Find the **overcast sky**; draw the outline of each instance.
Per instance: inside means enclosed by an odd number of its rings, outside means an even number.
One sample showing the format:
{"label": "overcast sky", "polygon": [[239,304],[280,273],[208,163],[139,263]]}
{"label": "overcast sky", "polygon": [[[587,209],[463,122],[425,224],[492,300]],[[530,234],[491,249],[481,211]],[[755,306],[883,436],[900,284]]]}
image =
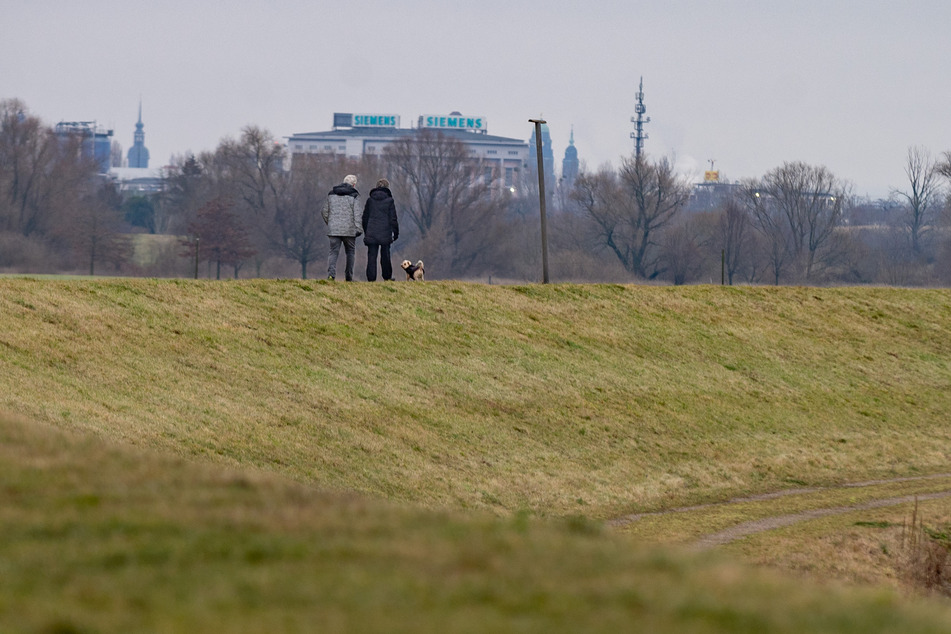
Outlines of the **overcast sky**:
{"label": "overcast sky", "polygon": [[854,184],[855,194],[879,197],[905,185],[904,164],[909,146],[922,145],[935,155],[951,149],[951,3],[946,0],[688,0],[603,2],[494,0],[460,2],[356,0],[217,0],[0,0],[0,99],[19,98],[44,122],[95,120],[113,129],[125,152],[131,146],[140,96],[151,168],[168,164],[170,156],[213,149],[224,136],[238,136],[244,125],[259,124],[281,139],[296,133],[330,130],[333,112],[398,114],[406,128],[421,114],[460,113],[487,118],[489,134],[528,139],[534,130],[528,119],[542,115],[550,124],[558,172],[572,125],[578,154],[590,170],[632,154],[636,87],[643,75],[649,137],[644,147],[651,156],[669,155],[691,180],[699,180],[710,161],[730,180],[759,176],[789,160],[824,166]]}

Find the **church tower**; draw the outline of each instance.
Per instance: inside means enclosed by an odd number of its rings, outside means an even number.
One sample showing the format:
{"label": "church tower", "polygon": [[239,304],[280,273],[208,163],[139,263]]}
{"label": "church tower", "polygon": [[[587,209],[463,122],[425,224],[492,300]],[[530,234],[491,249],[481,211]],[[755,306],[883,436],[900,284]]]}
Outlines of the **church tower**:
{"label": "church tower", "polygon": [[562,185],[567,190],[571,189],[578,174],[580,167],[577,150],[574,145],[573,130],[572,126],[570,135],[569,146],[566,148],[562,165]]}
{"label": "church tower", "polygon": [[129,168],[147,168],[149,160],[149,152],[144,143],[144,126],[142,122],[142,108],[140,99],[138,122],[136,124],[136,129],[134,135],[134,144],[129,150],[127,155]]}

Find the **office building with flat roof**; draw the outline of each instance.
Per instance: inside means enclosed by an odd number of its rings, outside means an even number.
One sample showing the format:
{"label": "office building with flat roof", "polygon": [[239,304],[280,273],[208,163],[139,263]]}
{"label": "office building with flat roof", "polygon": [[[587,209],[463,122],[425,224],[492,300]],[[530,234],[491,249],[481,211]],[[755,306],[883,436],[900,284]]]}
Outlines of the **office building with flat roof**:
{"label": "office building with flat roof", "polygon": [[416,121],[416,127],[400,128],[400,116],[395,114],[370,114],[334,113],[333,128],[327,131],[295,134],[287,138],[287,149],[292,158],[298,155],[324,155],[360,158],[369,155],[382,155],[385,147],[399,140],[418,134],[423,130],[438,132],[446,137],[460,141],[467,147],[474,162],[478,162],[486,169],[490,169],[502,187],[516,187],[529,160],[529,144],[519,139],[489,135],[485,117],[468,117],[456,112],[447,115],[420,115]]}

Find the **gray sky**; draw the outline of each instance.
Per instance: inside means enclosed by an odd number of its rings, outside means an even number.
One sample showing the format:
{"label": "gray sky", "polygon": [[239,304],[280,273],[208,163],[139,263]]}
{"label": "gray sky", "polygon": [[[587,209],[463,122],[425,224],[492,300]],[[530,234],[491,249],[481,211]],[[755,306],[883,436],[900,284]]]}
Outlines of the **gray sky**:
{"label": "gray sky", "polygon": [[631,154],[635,94],[640,76],[644,79],[649,154],[673,156],[682,172],[698,181],[711,158],[726,179],[757,177],[789,160],[825,166],[854,185],[856,194],[878,197],[905,186],[904,165],[908,146],[921,145],[935,154],[951,150],[951,3],[946,0],[692,0],[592,2],[495,0],[461,2],[356,0],[183,1],[97,0],[0,0],[0,99],[17,97],[46,122],[93,119],[113,129],[125,152],[131,146],[140,95],[151,167],[166,165],[172,155],[213,149],[224,136],[237,136],[244,125],[259,124],[281,139],[295,133],[331,129],[333,112],[398,114],[406,128],[421,114],[460,113],[487,118],[489,133],[528,140],[534,129],[527,119],[541,115],[549,121],[558,170],[573,125],[578,153],[589,169]]}

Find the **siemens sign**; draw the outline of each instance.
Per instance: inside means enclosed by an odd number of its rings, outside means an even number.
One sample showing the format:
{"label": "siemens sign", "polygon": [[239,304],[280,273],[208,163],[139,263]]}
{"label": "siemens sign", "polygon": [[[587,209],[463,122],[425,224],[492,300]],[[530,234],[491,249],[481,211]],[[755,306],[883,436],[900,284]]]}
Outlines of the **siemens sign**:
{"label": "siemens sign", "polygon": [[386,114],[353,114],[353,127],[385,127],[392,128],[399,127],[399,123],[400,119],[398,115]]}
{"label": "siemens sign", "polygon": [[419,119],[419,127],[455,129],[484,131],[488,128],[484,117],[469,117],[458,115],[451,115],[447,116],[437,115],[422,115]]}
{"label": "siemens sign", "polygon": [[387,114],[363,114],[341,113],[334,113],[334,127],[370,127],[395,128],[399,127],[400,119],[399,115]]}

